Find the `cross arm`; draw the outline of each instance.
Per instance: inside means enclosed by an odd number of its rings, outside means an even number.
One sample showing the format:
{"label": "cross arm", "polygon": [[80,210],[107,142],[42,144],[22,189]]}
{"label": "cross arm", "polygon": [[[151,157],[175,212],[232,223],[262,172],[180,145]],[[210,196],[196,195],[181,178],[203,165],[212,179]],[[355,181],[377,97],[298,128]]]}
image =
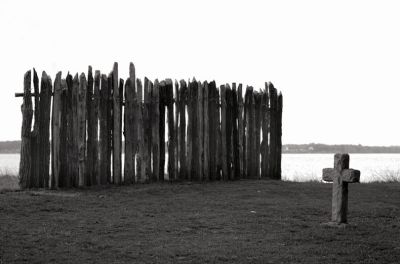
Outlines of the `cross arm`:
{"label": "cross arm", "polygon": [[336,172],[334,168],[324,168],[323,171],[323,180],[328,182],[332,182],[334,178],[334,176]]}
{"label": "cross arm", "polygon": [[343,182],[354,183],[359,182],[360,178],[360,171],[358,170],[350,169],[346,169],[342,171],[342,178]]}

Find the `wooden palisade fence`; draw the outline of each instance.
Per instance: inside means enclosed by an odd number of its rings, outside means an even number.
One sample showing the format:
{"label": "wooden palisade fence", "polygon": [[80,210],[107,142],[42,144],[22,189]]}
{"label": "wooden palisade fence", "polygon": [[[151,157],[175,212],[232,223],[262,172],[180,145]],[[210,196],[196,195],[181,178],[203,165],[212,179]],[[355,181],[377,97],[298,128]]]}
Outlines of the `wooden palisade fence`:
{"label": "wooden palisade fence", "polygon": [[192,181],[205,181],[266,178],[281,179],[282,94],[270,83],[266,83],[264,89],[257,91],[250,87],[246,87],[243,98],[243,84],[222,85],[218,88],[215,82],[202,82],[194,80],[174,82],[170,79],[153,82],[146,78],[142,81],[136,78],[134,65],[130,64],[129,76],[125,81],[118,76],[118,66],[115,62],[112,72],[108,75],[95,71],[89,66],[88,73],[74,76],[68,74],[64,80],[59,72],[56,76],[53,84],[50,78],[44,71],[41,78],[39,92],[39,78],[33,69],[33,92],[31,86],[31,70],[24,75],[24,92],[15,95],[23,97],[22,112],[23,116],[21,138],[20,183],[22,188],[64,188],[111,184],[130,184],[140,182],[187,180]]}

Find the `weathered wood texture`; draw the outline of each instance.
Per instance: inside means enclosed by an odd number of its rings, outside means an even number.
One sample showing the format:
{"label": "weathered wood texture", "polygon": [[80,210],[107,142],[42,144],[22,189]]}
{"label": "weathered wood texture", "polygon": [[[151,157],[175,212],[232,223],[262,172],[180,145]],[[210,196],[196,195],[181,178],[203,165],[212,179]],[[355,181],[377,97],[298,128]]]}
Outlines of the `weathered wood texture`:
{"label": "weathered wood texture", "polygon": [[159,159],[159,180],[164,180],[165,176],[165,151],[166,153],[165,146],[165,98],[166,82],[162,80],[159,84],[159,150],[160,154]]}
{"label": "weathered wood texture", "polygon": [[35,106],[34,113],[34,122],[33,129],[31,137],[32,137],[31,142],[31,179],[29,183],[29,187],[39,187],[39,167],[40,169],[39,163],[40,159],[39,140],[39,128],[40,120],[39,116],[40,112],[39,110],[40,104],[39,83],[39,79],[37,73],[35,69],[33,69],[34,77],[33,75],[34,94],[34,98],[35,98],[34,102]]}
{"label": "weathered wood texture", "polygon": [[265,91],[262,95],[262,109],[261,107],[262,115],[262,133],[261,154],[261,177],[263,178],[267,178],[269,169],[268,170],[269,150],[269,115],[270,117],[269,108],[269,97],[266,89]]}
{"label": "weathered wood texture", "polygon": [[135,107],[136,93],[135,89],[136,85],[135,69],[133,64],[131,62],[130,67],[130,76],[127,80],[125,84],[125,100],[124,123],[125,152],[124,161],[124,184],[130,184],[135,182],[135,157],[136,151],[135,124],[136,124],[134,116]]}
{"label": "weathered wood texture", "polygon": [[218,143],[218,127],[219,127],[218,98],[216,85],[214,81],[213,81],[208,84],[209,96],[209,123],[210,121],[209,130],[209,154],[210,180],[216,180],[218,171],[217,170]]}
{"label": "weathered wood texture", "polygon": [[[218,180],[232,180],[246,178],[258,179],[262,178],[281,179],[282,125],[282,96],[269,82],[261,92],[247,86],[244,99],[241,84],[221,85],[218,89],[215,82],[202,82],[192,79],[188,83],[183,80],[173,83],[171,79],[152,82],[146,77],[143,84],[136,76],[134,65],[130,63],[129,76],[126,82],[118,77],[118,66],[115,62],[112,72],[108,76],[96,71],[93,78],[92,66],[88,68],[87,79],[84,73],[73,77],[68,73],[65,79],[61,79],[61,71],[56,75],[53,92],[50,77],[43,71],[39,90],[39,79],[34,69],[33,74],[34,93],[31,92],[31,72],[26,73],[24,81],[24,93],[15,95],[24,97],[22,108],[23,116],[20,179],[22,188],[62,188],[91,186],[99,184],[129,184],[140,182],[171,180],[213,181]],[[123,150],[125,154],[124,167],[121,159]],[[50,166],[51,159],[51,178],[49,178]],[[35,99],[34,108],[31,96]],[[124,135],[124,149],[122,144]]]}
{"label": "weathered wood texture", "polygon": [[187,94],[187,85],[185,81],[181,79],[180,83],[179,98],[178,108],[179,114],[179,162],[180,166],[179,173],[179,178],[180,180],[184,180],[188,178],[187,171],[187,167],[186,152],[187,154],[186,146],[187,148],[186,139],[187,139],[186,134],[186,116]]}
{"label": "weathered wood texture", "polygon": [[191,159],[190,166],[191,170],[189,176],[191,180],[196,181],[200,180],[200,150],[199,143],[200,145],[199,134],[198,109],[198,102],[199,89],[197,81],[194,78],[190,85],[190,94],[191,114],[189,117],[191,128],[190,135],[191,133]]}
{"label": "weathered wood texture", "polygon": [[110,89],[108,85],[108,80],[106,75],[102,73],[101,78],[100,101],[101,106],[99,110],[100,136],[100,141],[99,139],[100,145],[99,162],[100,170],[99,168],[100,178],[100,184],[104,185],[108,183],[108,181],[111,177],[111,173],[109,164],[111,160],[110,159],[110,151],[109,144],[111,137],[111,133],[109,125],[109,120],[110,110],[109,105]]}
{"label": "weathered wood texture", "polygon": [[86,110],[87,132],[87,145],[86,170],[86,185],[90,186],[95,185],[96,181],[95,177],[94,172],[95,161],[94,160],[95,142],[97,138],[97,134],[94,134],[95,121],[93,105],[93,97],[94,89],[93,91],[94,82],[92,68],[90,65],[88,69],[88,74],[86,94]]}
{"label": "weathered wood texture", "polygon": [[233,179],[240,179],[241,175],[240,170],[240,156],[239,135],[239,131],[238,124],[239,112],[238,99],[236,87],[236,83],[233,83],[232,88],[232,122],[232,129],[233,129],[232,133],[233,139],[232,138],[233,154]]}
{"label": "weathered wood texture", "polygon": [[283,101],[283,97],[281,91],[278,96],[277,111],[277,115],[276,113],[277,119],[277,138],[276,155],[277,159],[276,172],[276,178],[280,180],[282,176],[281,174],[281,170],[282,150],[282,121]]}
{"label": "weathered wood texture", "polygon": [[192,96],[193,98],[192,85],[189,79],[188,83],[187,98],[187,103],[186,101],[187,107],[187,113],[188,119],[187,124],[188,122],[187,131],[187,140],[186,149],[187,153],[186,157],[187,171],[186,176],[187,174],[187,179],[190,180],[192,179],[192,156],[193,136],[193,106],[193,101]]}
{"label": "weathered wood texture", "polygon": [[178,180],[179,178],[179,151],[180,147],[179,132],[179,111],[178,106],[180,105],[179,88],[179,84],[176,79],[174,85],[174,97],[172,107],[174,111],[175,116],[174,119],[174,137],[175,141],[174,152],[175,157],[174,170],[175,179]]}
{"label": "weathered wood texture", "polygon": [[202,84],[199,80],[197,83],[198,90],[197,105],[197,109],[196,116],[197,114],[198,134],[198,161],[199,171],[198,180],[202,181],[203,179],[203,156],[204,144],[203,146],[204,140],[204,134],[203,127],[204,129],[203,114],[203,86]]}
{"label": "weathered wood texture", "polygon": [[91,103],[91,119],[92,124],[90,132],[93,136],[91,148],[91,159],[93,163],[90,173],[93,184],[100,184],[99,161],[99,118],[100,96],[100,71],[95,71],[93,97]]}
{"label": "weathered wood texture", "polygon": [[244,160],[245,156],[244,155],[244,139],[245,139],[244,135],[245,131],[244,122],[244,107],[242,89],[242,84],[238,84],[237,102],[238,104],[237,108],[238,136],[239,159],[239,173],[240,177],[244,175]]}
{"label": "weathered wood texture", "polygon": [[278,103],[277,91],[270,82],[268,85],[269,96],[270,102],[270,135],[269,156],[269,160],[268,164],[269,172],[269,177],[273,179],[280,179],[280,175],[278,173],[277,163],[277,159],[278,135],[278,123],[277,119],[278,119],[277,115],[278,109],[277,111]]}
{"label": "weathered wood texture", "polygon": [[39,128],[38,137],[39,159],[39,186],[36,186],[41,188],[45,187],[45,188],[49,187],[50,146],[50,110],[52,89],[52,85],[51,78],[43,71],[41,79],[41,84],[39,114]]}
{"label": "weathered wood texture", "polygon": [[58,187],[69,187],[68,159],[68,115],[67,111],[68,103],[68,93],[66,79],[61,79],[61,110],[60,133],[60,148],[59,152],[60,154],[60,165],[59,178]]}
{"label": "weathered wood texture", "polygon": [[261,116],[261,112],[262,94],[258,93],[255,93],[255,145],[255,177],[259,179],[260,177],[261,179],[260,161],[261,161],[260,157],[261,153],[261,122],[262,124]]}
{"label": "weathered wood texture", "polygon": [[61,166],[61,157],[62,153],[60,153],[61,141],[61,127],[62,107],[62,103],[61,98],[62,94],[61,79],[61,72],[58,72],[55,79],[54,84],[54,92],[53,101],[51,130],[52,134],[51,149],[52,174],[51,175],[50,185],[53,190],[59,187]]}
{"label": "weathered wood texture", "polygon": [[23,102],[21,106],[22,117],[21,140],[20,162],[19,173],[19,183],[21,188],[25,189],[31,186],[30,179],[31,181],[31,165],[32,161],[31,148],[31,125],[32,123],[33,111],[31,93],[31,71],[27,71],[24,76],[24,93]]}
{"label": "weathered wood texture", "polygon": [[175,170],[175,146],[176,142],[175,137],[174,114],[173,107],[173,84],[171,79],[167,79],[166,81],[165,90],[165,102],[167,109],[168,136],[168,172],[168,177],[170,181],[174,180],[176,179]]}
{"label": "weathered wood texture", "polygon": [[202,101],[203,107],[203,160],[203,180],[208,181],[210,180],[210,156],[209,135],[209,131],[210,131],[209,127],[210,123],[209,114],[209,92],[208,83],[204,81],[203,86],[203,103]]}
{"label": "weathered wood texture", "polygon": [[234,122],[233,117],[234,117],[233,112],[233,94],[229,84],[226,84],[226,102],[227,106],[226,117],[227,122],[226,127],[226,135],[227,157],[226,155],[228,170],[228,177],[229,181],[234,179],[234,174],[233,153],[233,126]]}
{"label": "weathered wood texture", "polygon": [[87,81],[84,73],[81,73],[79,80],[79,86],[78,97],[77,108],[78,136],[78,168],[79,178],[78,183],[79,187],[87,186],[86,163],[86,102],[87,104],[86,97]]}
{"label": "weathered wood texture", "polygon": [[144,153],[142,166],[144,166],[145,177],[145,181],[149,181],[151,177],[152,172],[151,171],[151,126],[150,112],[151,114],[150,102],[151,84],[147,77],[146,76],[144,83],[144,93],[143,116],[143,134],[144,148],[143,153]]}
{"label": "weathered wood texture", "polygon": [[73,81],[72,76],[68,72],[66,79],[66,85],[67,83],[66,92],[66,116],[67,128],[66,148],[67,146],[66,157],[67,162],[66,169],[66,176],[63,182],[63,187],[70,187],[74,186],[74,153],[75,147],[74,149],[75,144],[74,139],[74,122],[73,116],[74,114],[72,102],[73,88]]}
{"label": "weathered wood texture", "polygon": [[153,171],[152,180],[156,181],[160,180],[160,134],[159,130],[160,118],[160,102],[159,91],[160,89],[158,80],[155,80],[152,91],[152,114],[153,114],[151,122],[152,126],[152,159]]}
{"label": "weathered wood texture", "polygon": [[78,100],[79,83],[78,74],[76,74],[73,79],[72,82],[72,95],[71,99],[72,117],[72,159],[71,157],[72,166],[71,170],[72,184],[74,187],[78,187],[79,185],[78,179],[79,175],[79,160],[78,153],[79,147],[78,118],[78,104],[79,98]]}
{"label": "weathered wood texture", "polygon": [[220,87],[221,101],[221,150],[222,152],[220,158],[221,158],[222,174],[222,179],[224,180],[228,180],[228,166],[227,161],[228,163],[227,156],[227,128],[226,130],[227,122],[226,118],[227,116],[227,112],[226,93],[226,89],[225,85],[221,85]]}
{"label": "weathered wood texture", "polygon": [[120,87],[124,87],[119,84],[118,71],[118,64],[114,63],[112,75],[113,91],[113,151],[113,182],[116,184],[122,184],[122,172],[121,153],[122,137],[121,135],[122,131],[122,127],[121,120],[122,122],[121,100]]}

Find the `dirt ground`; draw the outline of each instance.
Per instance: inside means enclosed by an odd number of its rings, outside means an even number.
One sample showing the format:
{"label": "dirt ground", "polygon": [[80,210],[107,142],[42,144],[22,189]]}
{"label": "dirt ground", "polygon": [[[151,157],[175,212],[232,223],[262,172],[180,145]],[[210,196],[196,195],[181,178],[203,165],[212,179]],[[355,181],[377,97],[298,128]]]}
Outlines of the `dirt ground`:
{"label": "dirt ground", "polygon": [[400,255],[400,184],[351,184],[349,188],[349,226],[341,229],[325,227],[320,224],[330,220],[331,200],[331,185],[320,183],[296,183],[260,180],[248,181],[205,183],[171,183],[113,187],[103,187],[63,191],[3,191],[0,195],[0,263],[237,263],[399,263]]}

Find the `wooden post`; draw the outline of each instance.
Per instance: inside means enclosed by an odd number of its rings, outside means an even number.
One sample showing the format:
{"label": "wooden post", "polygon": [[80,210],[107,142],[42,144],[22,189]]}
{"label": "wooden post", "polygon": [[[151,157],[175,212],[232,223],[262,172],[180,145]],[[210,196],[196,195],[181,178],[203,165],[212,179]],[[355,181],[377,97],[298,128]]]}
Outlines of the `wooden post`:
{"label": "wooden post", "polygon": [[113,142],[113,130],[114,125],[113,118],[113,92],[114,94],[113,79],[112,72],[108,74],[107,81],[108,85],[107,104],[107,127],[108,133],[107,160],[107,176],[108,174],[107,182],[111,184],[113,183],[113,177],[111,164],[112,164]]}
{"label": "wooden post", "polygon": [[226,128],[227,124],[226,118],[227,114],[226,90],[226,89],[225,85],[221,85],[220,87],[221,95],[221,147],[222,153],[221,157],[222,175],[222,179],[225,180],[229,179],[228,176],[228,166],[227,161],[228,163],[227,154],[227,132]]}
{"label": "wooden post", "polygon": [[276,178],[280,180],[281,178],[281,169],[282,149],[282,116],[283,102],[282,93],[279,93],[278,97],[277,112],[277,159],[277,173]]}
{"label": "wooden post", "polygon": [[149,81],[148,96],[148,104],[147,102],[148,114],[147,127],[148,141],[147,148],[148,158],[147,163],[148,161],[147,169],[148,167],[148,173],[147,177],[148,181],[152,180],[153,175],[152,160],[152,152],[153,142],[152,125],[154,117],[154,103],[152,100],[152,95],[154,87],[153,82]]}
{"label": "wooden post", "polygon": [[226,106],[226,144],[227,154],[226,158],[227,166],[227,179],[232,180],[234,179],[233,175],[233,143],[232,139],[233,129],[232,125],[233,125],[232,121],[233,117],[232,110],[233,104],[232,95],[232,91],[229,85],[230,84],[226,84],[225,96]]}
{"label": "wooden post", "polygon": [[173,100],[173,84],[171,79],[167,79],[166,81],[165,92],[165,100],[167,108],[168,136],[168,176],[170,181],[176,179],[175,170],[175,140],[174,123]]}
{"label": "wooden post", "polygon": [[256,167],[257,167],[256,162],[257,158],[256,149],[256,134],[255,113],[255,94],[253,88],[254,87],[251,87],[250,100],[250,112],[249,110],[250,116],[249,130],[250,144],[250,162],[251,160],[250,167],[250,172],[251,170],[250,178],[255,179],[257,178]]}
{"label": "wooden post", "polygon": [[232,88],[232,119],[233,133],[232,131],[233,139],[233,178],[236,179],[240,179],[240,158],[239,153],[240,155],[239,147],[239,143],[238,122],[238,117],[239,113],[238,98],[236,87],[236,83],[233,83]]}
{"label": "wooden post", "polygon": [[79,82],[79,78],[77,73],[73,78],[72,83],[72,95],[71,99],[72,109],[72,134],[73,132],[72,139],[72,174],[71,172],[72,182],[74,187],[78,187],[79,185],[79,168],[78,145],[78,130],[79,132],[78,125],[78,100]]}
{"label": "wooden post", "polygon": [[187,168],[186,155],[187,151],[186,146],[187,146],[186,137],[186,114],[185,107],[187,103],[187,85],[185,81],[181,79],[180,84],[180,91],[178,108],[179,112],[179,140],[180,144],[179,153],[179,161],[180,165],[179,178],[181,180],[187,179],[188,175],[187,174]]}
{"label": "wooden post", "polygon": [[255,164],[255,177],[258,179],[262,178],[261,177],[260,164],[260,157],[261,151],[260,153],[261,145],[260,147],[261,133],[261,99],[262,95],[260,93],[256,92],[254,96],[255,102],[255,138],[255,160],[254,158]]}
{"label": "wooden post", "polygon": [[101,78],[100,103],[101,106],[99,110],[100,110],[100,143],[99,163],[100,167],[99,174],[100,172],[100,184],[107,184],[109,178],[111,173],[109,169],[109,162],[110,160],[109,151],[110,131],[108,122],[109,116],[109,100],[110,90],[108,84],[108,80],[106,75],[102,73]]}
{"label": "wooden post", "polygon": [[263,137],[261,147],[261,157],[262,161],[261,170],[262,168],[261,177],[263,178],[267,178],[268,176],[268,164],[269,156],[268,152],[269,146],[268,148],[269,142],[269,103],[268,105],[269,100],[268,93],[266,89],[262,94],[262,133]]}
{"label": "wooden post", "polygon": [[218,148],[217,144],[218,140],[217,141],[218,131],[218,124],[219,116],[217,116],[218,105],[217,98],[217,91],[215,81],[213,81],[208,84],[208,90],[209,98],[208,102],[209,106],[208,105],[209,111],[209,124],[210,122],[209,129],[209,160],[210,180],[217,180],[217,152]]}
{"label": "wooden post", "polygon": [[31,71],[27,71],[24,76],[24,92],[23,103],[21,106],[22,118],[21,141],[21,145],[19,175],[19,183],[21,188],[24,189],[29,188],[32,174],[31,173],[31,166],[32,162],[31,157],[31,128],[33,112],[32,104],[31,91]]}
{"label": "wooden post", "polygon": [[246,124],[245,133],[245,158],[246,174],[246,178],[251,178],[252,174],[251,168],[252,168],[251,145],[252,126],[251,117],[252,91],[251,87],[247,86],[246,88],[245,99],[245,126]]}
{"label": "wooden post", "polygon": [[86,180],[85,185],[89,186],[94,185],[95,181],[93,173],[94,165],[94,154],[93,156],[95,141],[95,137],[98,135],[94,135],[94,130],[95,122],[93,114],[93,86],[93,77],[92,68],[90,65],[88,68],[88,74],[86,94],[86,108],[87,130],[87,147],[86,170]]}
{"label": "wooden post", "polygon": [[239,176],[241,179],[244,175],[245,170],[244,169],[244,158],[245,160],[244,152],[245,148],[244,147],[245,129],[244,122],[244,108],[243,99],[242,88],[242,84],[239,84],[238,87],[237,100],[238,106],[237,120],[238,118],[238,137],[239,157]]}
{"label": "wooden post", "polygon": [[64,187],[68,188],[74,186],[75,174],[74,175],[75,161],[74,128],[75,128],[74,120],[73,100],[73,80],[72,76],[68,73],[66,77],[66,83],[67,87],[66,94],[66,110],[67,130],[66,137],[67,153],[66,157],[67,161],[67,165],[65,182]]}
{"label": "wooden post", "polygon": [[174,170],[175,179],[179,179],[179,160],[180,158],[179,153],[180,147],[179,128],[179,108],[180,102],[179,85],[176,79],[175,81],[175,86],[174,84],[175,92],[175,97],[174,95],[175,100],[173,100],[174,107],[173,108],[175,112],[174,125],[174,130],[175,148],[174,153],[175,157],[175,161]]}
{"label": "wooden post", "polygon": [[[141,101],[142,91],[140,94],[140,99],[139,96],[139,90],[137,85],[138,83],[138,79],[136,79],[134,66],[131,62],[130,73],[130,77],[131,83],[134,87],[133,116],[133,158],[132,156],[133,162],[133,172],[132,179],[134,182],[138,182],[139,168],[139,133],[141,125],[139,121],[139,113],[141,113]],[[140,170],[141,168],[141,163],[140,165]]]}
{"label": "wooden post", "polygon": [[216,114],[217,120],[216,118],[217,138],[217,153],[216,157],[217,167],[217,176],[216,180],[221,180],[222,170],[222,159],[223,161],[222,154],[222,141],[221,126],[222,128],[221,112],[222,106],[221,108],[221,103],[219,91],[216,87],[216,106],[217,104]]}
{"label": "wooden post", "polygon": [[60,158],[60,164],[59,183],[59,187],[65,187],[69,186],[68,159],[68,132],[69,128],[68,121],[68,93],[66,79],[61,79],[61,111],[60,134],[60,148],[59,153],[61,153]]}
{"label": "wooden post", "polygon": [[155,80],[152,92],[153,113],[152,124],[152,145],[153,167],[153,180],[157,181],[160,180],[160,133],[159,129],[160,127],[160,115],[159,88],[159,84],[158,80]]}
{"label": "wooden post", "polygon": [[77,107],[78,107],[77,111],[78,125],[78,145],[79,175],[79,187],[86,186],[86,172],[85,168],[86,164],[86,155],[85,157],[86,151],[86,95],[87,83],[86,78],[84,72],[80,76],[79,80],[78,103]]}
{"label": "wooden post", "polygon": [[199,169],[201,168],[199,163],[200,159],[199,157],[200,153],[199,143],[200,145],[199,134],[198,109],[198,99],[199,89],[197,81],[194,78],[193,81],[190,83],[191,99],[190,103],[192,104],[191,109],[192,114],[191,115],[192,119],[191,124],[191,141],[192,139],[191,148],[191,165],[190,180],[197,181],[199,180],[200,173]]}
{"label": "wooden post", "polygon": [[40,103],[39,109],[41,110],[39,115],[40,119],[38,139],[39,139],[39,157],[40,161],[39,174],[39,187],[43,187],[47,188],[49,185],[50,147],[50,137],[49,133],[50,123],[50,109],[51,101],[52,85],[51,78],[43,71],[41,80]]}
{"label": "wooden post", "polygon": [[210,164],[210,148],[209,141],[210,131],[209,127],[210,123],[209,114],[210,109],[209,98],[209,90],[208,83],[205,81],[203,84],[203,117],[204,122],[203,125],[204,126],[203,133],[203,146],[204,144],[203,151],[203,180],[209,181],[210,179],[210,170],[209,172]]}
{"label": "wooden post", "polygon": [[276,133],[277,129],[276,119],[277,97],[276,90],[270,82],[268,85],[270,104],[270,135],[269,156],[269,161],[268,165],[269,169],[269,177],[273,179],[277,178],[276,177],[276,159],[277,137]]}
{"label": "wooden post", "polygon": [[192,179],[192,151],[193,141],[192,143],[193,137],[193,107],[193,91],[192,84],[189,79],[188,83],[187,98],[187,103],[186,101],[187,107],[188,122],[187,133],[187,179],[190,180]]}
{"label": "wooden post", "polygon": [[64,153],[60,153],[60,149],[61,137],[60,139],[61,131],[61,113],[62,103],[61,98],[62,94],[61,79],[61,72],[58,72],[55,79],[54,84],[53,109],[52,107],[52,126],[51,130],[52,134],[52,139],[51,143],[52,147],[51,152],[52,172],[51,183],[51,188],[55,189],[59,187],[60,178],[61,162],[61,156]]}
{"label": "wooden post", "polygon": [[113,143],[113,182],[116,184],[122,184],[122,179],[121,172],[122,174],[121,165],[121,147],[122,141],[121,134],[122,130],[121,121],[122,116],[121,113],[121,102],[119,85],[118,70],[118,65],[115,61],[112,74],[113,86],[113,137],[112,135]]}
{"label": "wooden post", "polygon": [[130,62],[130,76],[127,80],[125,84],[125,98],[124,125],[125,147],[125,151],[124,174],[124,184],[130,184],[135,182],[135,150],[136,146],[135,135],[136,124],[135,121],[134,116],[136,93],[135,89],[136,85],[136,81],[134,64]]}
{"label": "wooden post", "polygon": [[143,117],[143,104],[142,100],[143,88],[142,83],[140,79],[137,79],[137,90],[138,110],[137,114],[138,120],[137,118],[138,124],[138,135],[137,133],[138,138],[137,141],[138,145],[137,166],[137,181],[140,182],[145,182],[145,166],[144,153],[145,149],[144,138]]}
{"label": "wooden post", "polygon": [[144,82],[144,93],[143,116],[143,144],[144,142],[142,166],[144,166],[144,177],[145,177],[144,181],[147,182],[150,180],[151,176],[151,154],[150,149],[151,143],[150,110],[150,98],[151,86],[150,82],[147,77],[145,77]]}
{"label": "wooden post", "polygon": [[166,153],[165,146],[165,90],[166,82],[162,80],[159,84],[159,144],[160,148],[159,171],[159,179],[163,181],[165,173],[164,174],[165,168],[165,151]]}
{"label": "wooden post", "polygon": [[29,183],[30,187],[39,187],[39,182],[40,156],[39,141],[40,109],[39,110],[40,104],[39,83],[39,79],[37,73],[35,69],[33,69],[34,77],[33,75],[34,93],[35,97],[34,124],[32,133],[31,138],[32,136],[31,143],[31,179]]}
{"label": "wooden post", "polygon": [[91,130],[91,134],[94,136],[92,148],[93,148],[92,153],[93,157],[92,158],[93,164],[91,173],[92,177],[92,184],[100,184],[99,163],[99,143],[98,134],[99,118],[100,96],[100,71],[95,71],[94,84],[94,88],[93,97],[91,105],[91,119],[93,123]]}
{"label": "wooden post", "polygon": [[198,179],[202,181],[203,179],[203,147],[204,133],[203,128],[204,130],[203,123],[203,86],[199,80],[197,83],[198,90],[197,105],[197,110],[196,115],[197,113],[198,131],[198,141],[199,143],[197,144],[198,148],[198,161],[199,167],[198,172],[199,174]]}

